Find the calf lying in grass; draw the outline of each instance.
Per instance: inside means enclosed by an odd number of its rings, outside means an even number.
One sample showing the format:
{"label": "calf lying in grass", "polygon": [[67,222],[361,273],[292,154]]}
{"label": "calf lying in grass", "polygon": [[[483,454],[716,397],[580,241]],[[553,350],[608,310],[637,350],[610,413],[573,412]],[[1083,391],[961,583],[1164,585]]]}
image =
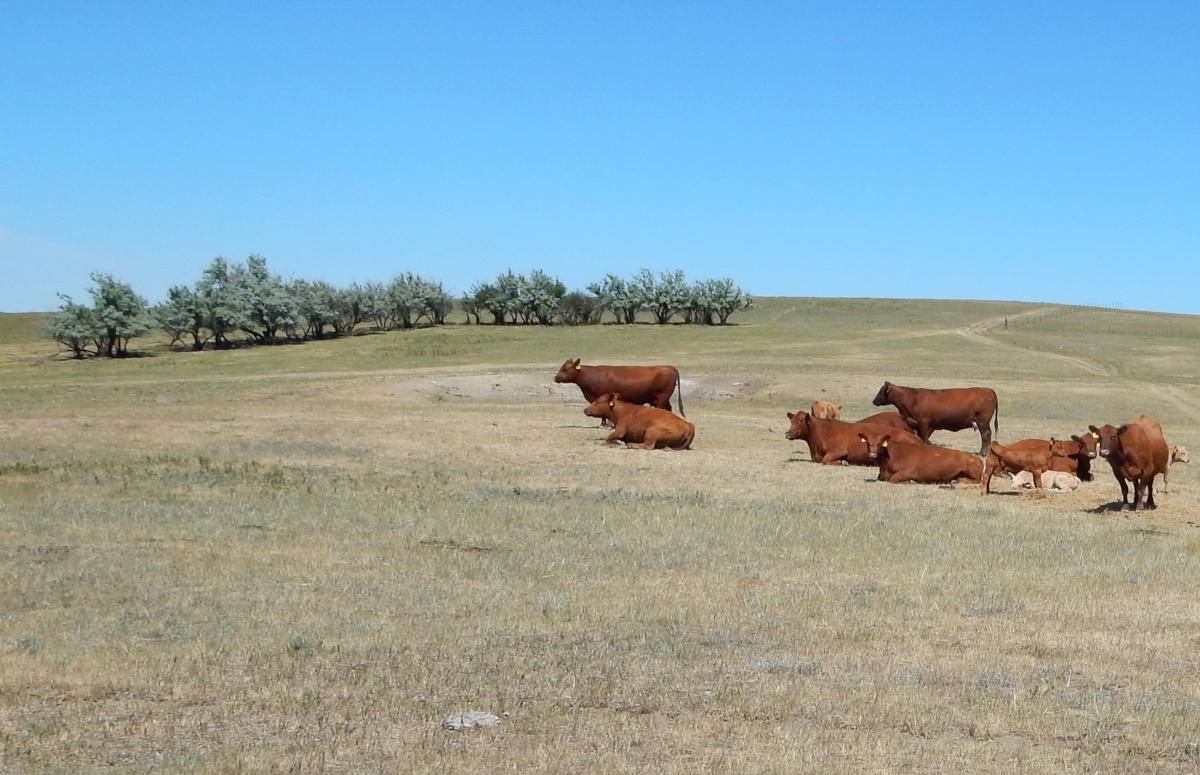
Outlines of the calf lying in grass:
{"label": "calf lying in grass", "polygon": [[680,450],[689,449],[695,434],[695,425],[666,410],[634,404],[620,400],[620,392],[600,396],[585,408],[584,413],[588,416],[608,420],[615,427],[606,440],[610,445],[622,440],[628,446],[638,445],[647,450],[657,449]]}
{"label": "calf lying in grass", "polygon": [[[1042,489],[1069,492],[1077,490],[1081,481],[1079,477],[1068,472],[1050,470],[1043,472],[1041,477]],[[1013,486],[1017,488],[1034,488],[1033,475],[1027,471],[1022,471],[1013,475]]]}

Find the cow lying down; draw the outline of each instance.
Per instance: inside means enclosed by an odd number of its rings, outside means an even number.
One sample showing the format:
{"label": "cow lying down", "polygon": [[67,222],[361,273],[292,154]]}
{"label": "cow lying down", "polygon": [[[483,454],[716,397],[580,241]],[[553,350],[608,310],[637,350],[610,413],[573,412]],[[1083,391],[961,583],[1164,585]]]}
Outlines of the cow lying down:
{"label": "cow lying down", "polygon": [[915,434],[886,426],[866,423],[849,423],[838,420],[820,419],[807,412],[786,413],[791,425],[785,435],[789,441],[802,440],[808,444],[811,459],[822,464],[876,465],[875,459],[868,459],[867,449],[860,440],[863,434],[872,435],[889,434],[894,441],[906,441],[916,444],[921,442]]}
{"label": "cow lying down", "polygon": [[611,445],[621,441],[628,446],[640,445],[641,448],[651,450],[656,449],[679,450],[689,449],[695,434],[695,425],[666,410],[638,405],[620,400],[620,393],[607,393],[600,396],[585,408],[584,412],[587,416],[609,420],[614,428],[605,441]]}
{"label": "cow lying down", "polygon": [[980,457],[956,450],[919,443],[893,441],[888,434],[877,436],[862,434],[859,442],[866,446],[868,459],[877,463],[879,467],[878,480],[894,483],[910,482],[923,483],[952,483],[962,480],[972,483],[979,483],[983,476],[984,461]]}
{"label": "cow lying down", "polygon": [[[1079,477],[1067,472],[1048,470],[1041,474],[1042,489],[1049,491],[1056,491],[1073,492],[1079,488],[1081,481]],[[1022,471],[1013,474],[1012,483],[1014,488],[1020,488],[1031,489],[1035,487],[1032,473],[1027,471]]]}

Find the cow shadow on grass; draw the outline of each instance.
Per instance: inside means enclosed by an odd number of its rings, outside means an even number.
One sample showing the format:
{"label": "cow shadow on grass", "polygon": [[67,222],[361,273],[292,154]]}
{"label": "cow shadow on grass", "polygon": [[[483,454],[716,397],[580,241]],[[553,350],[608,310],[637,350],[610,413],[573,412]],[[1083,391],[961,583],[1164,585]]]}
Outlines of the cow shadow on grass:
{"label": "cow shadow on grass", "polygon": [[1098,514],[1123,511],[1128,510],[1128,504],[1118,501],[1100,504],[1093,508],[1087,510],[1089,513]]}

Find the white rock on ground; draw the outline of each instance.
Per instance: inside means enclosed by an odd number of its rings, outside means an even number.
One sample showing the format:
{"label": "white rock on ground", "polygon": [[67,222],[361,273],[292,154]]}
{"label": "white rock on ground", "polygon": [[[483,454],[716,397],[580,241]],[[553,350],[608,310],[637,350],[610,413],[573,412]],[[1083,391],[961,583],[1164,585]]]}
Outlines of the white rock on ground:
{"label": "white rock on ground", "polygon": [[479,727],[491,727],[500,723],[500,718],[493,714],[480,711],[468,710],[466,711],[456,711],[446,718],[442,723],[443,728],[454,731],[459,731]]}

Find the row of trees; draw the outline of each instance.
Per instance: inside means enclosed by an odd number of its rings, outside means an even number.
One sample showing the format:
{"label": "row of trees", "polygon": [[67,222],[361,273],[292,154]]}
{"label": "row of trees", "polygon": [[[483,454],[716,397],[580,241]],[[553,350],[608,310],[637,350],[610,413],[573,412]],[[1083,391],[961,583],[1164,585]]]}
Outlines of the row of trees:
{"label": "row of trees", "polygon": [[507,271],[490,283],[477,284],[460,300],[469,322],[482,323],[485,315],[490,316],[493,324],[537,324],[548,325],[558,322],[575,325],[600,323],[605,312],[611,313],[616,322],[632,324],[641,312],[649,312],[657,324],[666,324],[677,318],[683,322],[712,325],[726,324],[732,313],[752,308],[752,297],[727,278],[689,283],[681,270],[656,274],[644,269],[627,279],[609,273],[602,281],[587,286],[587,292],[574,291],[569,293],[559,280],[537,269],[526,276]]}
{"label": "row of trees", "polygon": [[[388,283],[357,283],[340,288],[321,281],[286,279],[271,272],[262,256],[251,256],[243,263],[214,258],[194,284],[171,286],[163,303],[151,306],[128,285],[106,274],[93,274],[89,306],[62,295],[62,307],[46,319],[45,332],[78,358],[90,356],[120,357],[127,354],[130,340],[156,330],[166,331],[175,345],[201,350],[208,346],[220,348],[240,343],[270,344],[353,334],[360,325],[382,330],[444,325],[456,302],[439,283],[407,272]],[[653,273],[645,269],[627,280],[611,274],[583,291],[570,291],[557,279],[538,269],[526,276],[507,271],[490,283],[478,284],[458,301],[469,322],[498,324],[598,324],[606,311],[618,322],[634,323],[639,313],[649,311],[658,324],[678,318],[686,323],[725,324],[733,312],[751,308],[751,298],[728,279],[688,283],[681,271]]]}

